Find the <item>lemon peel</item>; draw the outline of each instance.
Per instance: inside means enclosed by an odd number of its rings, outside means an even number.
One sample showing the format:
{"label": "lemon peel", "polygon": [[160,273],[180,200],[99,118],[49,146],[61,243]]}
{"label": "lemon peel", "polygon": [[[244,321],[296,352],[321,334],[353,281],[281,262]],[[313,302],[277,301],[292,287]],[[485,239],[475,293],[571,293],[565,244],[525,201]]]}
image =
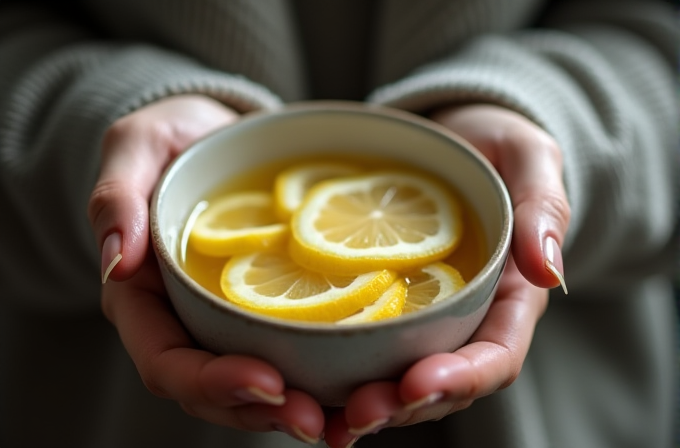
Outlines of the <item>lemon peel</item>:
{"label": "lemon peel", "polygon": [[423,176],[399,171],[373,173],[321,182],[311,189],[302,204],[292,216],[289,249],[292,258],[301,265],[313,270],[346,274],[355,274],[383,269],[391,269],[402,272],[442,259],[452,252],[460,240],[463,230],[461,206],[456,198],[437,182]]}
{"label": "lemon peel", "polygon": [[262,252],[233,257],[226,263],[221,276],[221,288],[227,299],[245,309],[273,317],[296,320],[323,322],[333,322],[351,315],[370,304],[380,297],[397,278],[397,274],[389,270],[381,270],[354,276],[323,274],[308,270],[294,263],[285,252]]}
{"label": "lemon peel", "polygon": [[371,322],[397,317],[402,314],[407,292],[407,285],[405,280],[400,278],[395,281],[376,301],[354,314],[337,322],[340,325],[346,325]]}
{"label": "lemon peel", "polygon": [[309,189],[319,182],[337,177],[353,175],[359,173],[362,169],[355,165],[343,162],[325,161],[309,162],[296,164],[285,169],[276,176],[274,184],[274,193],[276,212],[278,217],[284,221],[289,219],[302,202]]}
{"label": "lemon peel", "polygon": [[289,226],[277,219],[274,212],[274,202],[271,193],[262,191],[250,191],[229,194],[209,203],[202,212],[196,218],[189,237],[189,242],[196,251],[205,255],[222,257],[284,247],[289,235]]}
{"label": "lemon peel", "polygon": [[457,269],[443,262],[435,262],[409,273],[406,277],[408,287],[406,299],[403,311],[404,314],[416,311],[432,304],[437,303],[450,297],[467,284]]}

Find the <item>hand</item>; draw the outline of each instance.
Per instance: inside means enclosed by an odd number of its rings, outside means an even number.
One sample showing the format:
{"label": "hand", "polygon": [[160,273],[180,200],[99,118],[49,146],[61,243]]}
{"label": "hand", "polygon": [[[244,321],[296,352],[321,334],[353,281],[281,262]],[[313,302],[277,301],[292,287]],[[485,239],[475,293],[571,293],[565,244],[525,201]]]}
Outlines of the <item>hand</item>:
{"label": "hand", "polygon": [[438,420],[451,413],[468,407],[473,401],[510,385],[517,377],[527,354],[537,322],[547,308],[548,294],[544,288],[559,286],[559,279],[546,266],[546,260],[562,275],[562,259],[560,250],[569,220],[569,207],[562,181],[561,153],[555,141],[536,125],[520,115],[499,107],[487,104],[440,109],[431,117],[467,139],[489,159],[504,179],[512,199],[515,219],[512,253],[500,282],[497,293],[486,317],[467,345],[454,352],[433,355],[414,364],[399,381],[374,382],[360,387],[350,397],[345,408],[330,417],[325,431],[327,444],[332,447],[347,447],[358,437],[386,427],[408,425],[428,420]]}
{"label": "hand", "polygon": [[106,280],[107,268],[111,268],[115,255],[122,254],[121,260],[110,273],[110,278],[117,280],[126,280],[141,267],[149,248],[149,199],[166,166],[192,142],[221,126],[235,122],[239,117],[234,111],[209,98],[198,95],[180,95],[153,103],[114,122],[105,135],[102,148],[101,168],[98,180],[90,197],[88,213],[99,246],[102,250],[102,283]]}
{"label": "hand", "polygon": [[494,105],[472,105],[468,106],[444,108],[434,113],[432,119],[451,129],[475,146],[495,167],[506,184],[512,200],[515,221],[512,247],[512,251],[519,270],[527,280],[539,287],[550,288],[561,285],[555,272],[546,268],[546,261],[555,267],[560,277],[564,276],[561,248],[570,218],[570,209],[563,183],[561,150],[555,140],[537,125],[518,113]]}
{"label": "hand", "polygon": [[165,294],[165,289],[153,253],[149,253],[144,263],[129,280],[118,282],[108,282],[103,286],[102,301],[104,313],[117,329],[124,346],[134,362],[145,385],[155,395],[177,401],[188,414],[215,424],[250,431],[281,431],[304,442],[315,442],[323,430],[324,416],[320,406],[306,394],[295,390],[286,390],[283,379],[276,369],[263,361],[239,355],[218,356],[198,348],[177,318]]}
{"label": "hand", "polygon": [[547,290],[531,285],[520,273],[511,257],[501,279],[496,296],[483,322],[466,345],[452,353],[435,354],[412,365],[399,381],[385,381],[366,384],[352,393],[345,408],[329,417],[325,432],[325,441],[331,448],[344,448],[350,446],[361,436],[389,427],[404,426],[430,420],[438,420],[451,413],[467,408],[477,399],[490,394],[511,384],[518,375],[529,348],[535,326],[547,305]]}
{"label": "hand", "polygon": [[148,214],[149,198],[166,165],[196,139],[217,128],[235,122],[238,114],[213,100],[199,95],[182,95],[156,102],[120,119],[111,126],[104,139],[101,172],[90,199],[89,216],[98,242],[102,250],[102,305],[104,313],[117,329],[123,343],[149,390],[158,396],[178,401],[187,413],[213,423],[251,431],[283,431],[303,441],[314,441],[323,430],[324,417],[319,405],[306,394],[293,390],[286,390],[283,379],[276,369],[262,361],[242,356],[217,356],[198,348],[174,314],[168,301],[157,264],[149,245]]}

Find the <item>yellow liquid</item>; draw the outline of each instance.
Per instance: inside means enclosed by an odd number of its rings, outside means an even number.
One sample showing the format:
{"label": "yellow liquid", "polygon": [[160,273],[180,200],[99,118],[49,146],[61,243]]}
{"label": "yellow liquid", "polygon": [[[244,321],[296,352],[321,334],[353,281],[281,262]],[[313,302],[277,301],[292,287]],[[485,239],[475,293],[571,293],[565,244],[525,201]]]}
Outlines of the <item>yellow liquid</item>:
{"label": "yellow liquid", "polygon": [[[452,194],[458,198],[462,207],[463,217],[463,235],[457,248],[448,258],[443,261],[451,265],[460,272],[464,280],[468,283],[482,269],[489,259],[484,235],[479,217],[464,197],[457,192],[452,190]],[[314,161],[314,158],[296,159],[261,166],[233,177],[210,193],[204,200],[208,202],[216,198],[229,193],[239,191],[273,191],[274,177],[284,169],[290,166],[301,162]],[[195,281],[212,293],[226,300],[220,286],[220,278],[221,272],[228,258],[210,257],[197,252],[189,244],[184,247],[178,247],[179,252],[185,256],[178,258],[183,261],[183,268]],[[402,165],[397,162],[364,158],[338,156],[331,159],[351,163],[364,167],[368,170],[373,169],[406,168],[413,171],[414,167]],[[323,161],[329,161],[327,156],[316,160]],[[184,229],[185,233],[191,229]]]}

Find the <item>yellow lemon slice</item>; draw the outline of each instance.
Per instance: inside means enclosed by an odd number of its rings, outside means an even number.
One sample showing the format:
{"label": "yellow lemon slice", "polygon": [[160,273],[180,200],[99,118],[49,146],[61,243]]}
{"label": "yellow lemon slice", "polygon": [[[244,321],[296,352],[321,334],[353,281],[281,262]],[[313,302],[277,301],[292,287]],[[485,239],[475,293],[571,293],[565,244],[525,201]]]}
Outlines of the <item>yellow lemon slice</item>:
{"label": "yellow lemon slice", "polygon": [[246,309],[274,317],[304,321],[333,322],[346,317],[369,305],[384,293],[397,277],[395,271],[381,270],[356,276],[346,276],[313,272],[299,266],[284,252],[279,253],[257,253],[233,257],[226,263],[221,276],[221,287],[228,300]]}
{"label": "yellow lemon slice", "polygon": [[300,206],[304,197],[311,187],[321,181],[337,177],[357,174],[362,170],[358,167],[347,163],[339,162],[309,162],[294,165],[280,172],[275,179],[274,186],[274,194],[277,214],[281,220],[288,220],[296,209]]}
{"label": "yellow lemon slice", "polygon": [[447,264],[442,262],[436,262],[412,272],[406,276],[406,281],[408,285],[407,296],[404,306],[403,313],[409,313],[423,308],[431,304],[439,302],[449,297],[462,288],[466,284],[458,270]]}
{"label": "yellow lemon slice", "polygon": [[336,324],[343,325],[347,325],[370,322],[397,317],[403,312],[407,289],[407,285],[404,279],[398,279],[374,302],[356,313],[346,318],[339,320]]}
{"label": "yellow lemon slice", "polygon": [[454,250],[462,234],[461,207],[456,197],[437,182],[423,176],[397,171],[375,173],[325,181],[312,188],[301,205],[293,215],[291,222],[292,236],[290,246],[291,257],[299,264],[313,270],[346,274],[355,274],[383,269],[406,271],[443,258]]}
{"label": "yellow lemon slice", "polygon": [[197,252],[207,255],[221,257],[280,247],[284,246],[289,234],[289,226],[280,222],[275,215],[272,193],[257,191],[251,191],[229,194],[209,203],[205,210],[197,216],[189,237],[189,242]]}

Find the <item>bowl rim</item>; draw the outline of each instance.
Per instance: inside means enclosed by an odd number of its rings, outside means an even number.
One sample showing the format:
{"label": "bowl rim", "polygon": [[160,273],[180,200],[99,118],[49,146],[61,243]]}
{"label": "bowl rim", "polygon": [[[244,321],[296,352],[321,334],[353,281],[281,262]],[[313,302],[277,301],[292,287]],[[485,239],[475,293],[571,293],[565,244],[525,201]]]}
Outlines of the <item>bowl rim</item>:
{"label": "bowl rim", "polygon": [[[215,136],[250,124],[259,120],[264,121],[282,115],[308,114],[317,112],[361,114],[405,123],[436,135],[464,148],[474,162],[480,165],[499,195],[503,222],[501,226],[500,237],[487,262],[477,275],[452,297],[462,293],[470,294],[480,289],[489,287],[487,282],[494,281],[493,291],[503,271],[509,254],[514,222],[511,199],[504,182],[495,168],[475,147],[459,135],[442,125],[412,112],[376,104],[336,100],[319,100],[288,103],[283,106],[271,109],[263,109],[245,113],[235,123],[215,129],[190,145],[166,167],[152,194],[149,211],[151,242],[157,258],[163,258],[167,272],[186,287],[201,301],[220,312],[239,316],[253,325],[275,328],[279,331],[323,335],[344,335],[375,331],[386,328],[410,326],[436,317],[438,308],[446,306],[445,302],[434,304],[416,312],[393,319],[342,326],[330,324],[287,320],[249,312],[211,293],[188,275],[174,259],[162,236],[158,218],[160,199],[173,175],[205,141]],[[494,272],[499,272],[494,280]]]}

